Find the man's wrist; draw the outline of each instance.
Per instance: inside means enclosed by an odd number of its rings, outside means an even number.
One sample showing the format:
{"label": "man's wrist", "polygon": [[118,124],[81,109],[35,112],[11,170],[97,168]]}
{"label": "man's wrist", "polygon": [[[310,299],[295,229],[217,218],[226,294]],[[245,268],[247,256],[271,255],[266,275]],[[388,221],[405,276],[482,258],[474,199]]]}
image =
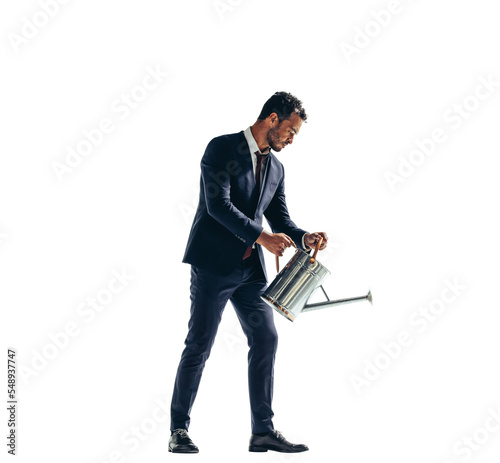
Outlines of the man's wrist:
{"label": "man's wrist", "polygon": [[305,238],[308,233],[305,233],[302,237],[302,245],[303,249],[307,251],[311,249],[308,245],[305,244]]}
{"label": "man's wrist", "polygon": [[255,243],[262,245],[263,245],[266,238],[269,233],[264,229],[263,229],[260,234],[258,238],[256,239]]}

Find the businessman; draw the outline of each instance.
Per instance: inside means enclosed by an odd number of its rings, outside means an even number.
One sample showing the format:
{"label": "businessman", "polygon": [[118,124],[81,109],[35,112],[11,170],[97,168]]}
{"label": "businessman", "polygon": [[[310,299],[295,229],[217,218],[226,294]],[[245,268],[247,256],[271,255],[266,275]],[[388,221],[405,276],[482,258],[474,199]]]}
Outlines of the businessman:
{"label": "businessman", "polygon": [[[264,452],[271,450],[291,453],[309,450],[306,445],[289,443],[274,427],[272,420],[273,370],[278,338],[273,318],[273,310],[259,298],[268,284],[262,247],[274,255],[282,256],[286,247],[294,246],[306,251],[315,246],[319,238],[323,238],[321,249],[326,247],[328,238],[324,232],[309,233],[297,227],[289,215],[285,199],[284,167],[275,155],[294,140],[307,116],[300,100],[286,92],[276,92],[264,105],[255,123],[243,131],[214,138],[208,144],[201,161],[200,196],[183,261],[191,265],[191,312],[185,345],[177,371],[171,405],[171,435],[169,441],[169,451],[176,453],[198,453],[198,448],[188,436],[190,415],[205,364],[209,356],[225,306],[231,301],[248,341],[248,379],[251,413],[251,433],[249,451]],[[221,404],[221,413],[229,417],[230,409],[229,404]],[[262,224],[264,216],[273,233],[266,231]]]}

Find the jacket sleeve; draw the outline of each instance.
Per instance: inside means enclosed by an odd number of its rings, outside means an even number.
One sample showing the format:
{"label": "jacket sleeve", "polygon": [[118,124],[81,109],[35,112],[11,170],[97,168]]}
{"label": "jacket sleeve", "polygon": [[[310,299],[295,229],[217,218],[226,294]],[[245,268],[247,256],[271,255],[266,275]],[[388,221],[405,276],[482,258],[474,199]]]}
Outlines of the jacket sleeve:
{"label": "jacket sleeve", "polygon": [[237,174],[239,167],[237,161],[231,159],[230,153],[226,146],[222,143],[220,138],[215,138],[208,144],[201,162],[201,173],[202,181],[208,214],[233,233],[239,239],[250,247],[259,237],[264,227],[248,217],[232,204],[230,197],[230,176]]}
{"label": "jacket sleeve", "polygon": [[290,218],[286,202],[284,187],[284,170],[283,175],[276,191],[269,205],[264,213],[265,217],[272,229],[273,233],[284,233],[291,237],[298,248],[302,250],[306,250],[303,246],[303,236],[308,232],[299,228]]}

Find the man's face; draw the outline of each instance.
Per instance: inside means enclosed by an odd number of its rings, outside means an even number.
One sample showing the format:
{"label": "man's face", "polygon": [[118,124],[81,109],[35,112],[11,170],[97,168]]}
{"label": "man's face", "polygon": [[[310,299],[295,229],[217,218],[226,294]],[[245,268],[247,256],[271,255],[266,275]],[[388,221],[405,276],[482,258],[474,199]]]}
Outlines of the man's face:
{"label": "man's face", "polygon": [[292,143],[295,135],[297,135],[302,124],[302,120],[296,113],[292,113],[290,117],[269,130],[267,134],[267,140],[270,146],[274,151],[279,152],[287,145]]}

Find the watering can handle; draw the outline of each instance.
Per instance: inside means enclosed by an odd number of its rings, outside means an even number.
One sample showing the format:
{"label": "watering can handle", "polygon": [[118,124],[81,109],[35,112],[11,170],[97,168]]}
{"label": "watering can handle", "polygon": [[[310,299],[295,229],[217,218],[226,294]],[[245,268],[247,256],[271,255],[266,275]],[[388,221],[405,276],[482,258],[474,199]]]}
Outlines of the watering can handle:
{"label": "watering can handle", "polygon": [[320,236],[316,245],[314,253],[311,259],[310,258],[310,263],[312,264],[316,261],[316,257],[323,240],[323,237]]}
{"label": "watering can handle", "polygon": [[[315,262],[317,254],[322,243],[323,237],[320,237],[316,245],[315,250],[313,256],[310,260],[311,265],[312,264]],[[276,270],[278,274],[279,272],[279,257],[277,254],[275,259],[276,263]]]}

